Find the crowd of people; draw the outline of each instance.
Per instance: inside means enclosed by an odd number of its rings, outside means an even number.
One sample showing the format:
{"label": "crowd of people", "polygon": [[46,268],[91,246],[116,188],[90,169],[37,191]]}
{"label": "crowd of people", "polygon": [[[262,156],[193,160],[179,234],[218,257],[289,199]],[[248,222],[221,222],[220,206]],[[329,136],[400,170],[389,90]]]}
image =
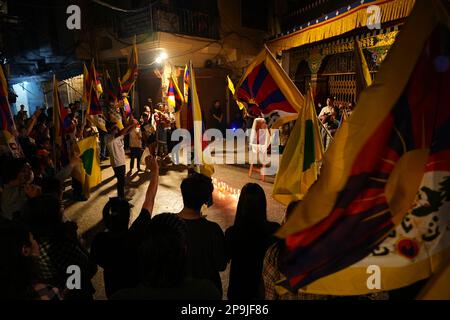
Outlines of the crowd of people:
{"label": "crowd of people", "polygon": [[[0,253],[2,260],[0,267],[1,299],[39,299],[43,300],[78,299],[93,299],[95,291],[92,280],[99,266],[103,268],[105,291],[108,299],[222,299],[223,292],[220,274],[231,260],[230,286],[227,295],[230,299],[264,297],[261,284],[262,260],[266,249],[274,240],[272,234],[278,225],[267,222],[265,193],[258,184],[244,187],[238,206],[235,225],[224,233],[218,224],[205,219],[202,210],[203,206],[212,203],[213,184],[211,178],[192,172],[180,185],[184,206],[181,212],[154,214],[153,209],[158,183],[160,160],[168,154],[170,132],[174,127],[174,120],[167,107],[162,104],[155,108],[146,107],[139,120],[130,117],[121,129],[116,121],[106,120],[106,132],[101,132],[92,122],[84,121],[80,103],[76,102],[67,107],[69,123],[65,129],[63,150],[55,147],[52,117],[52,109],[40,108],[29,118],[23,106],[16,116],[17,140],[22,151],[22,157],[12,157],[6,154],[2,155],[0,230]],[[78,181],[70,176],[81,160],[72,149],[78,140],[97,135],[102,159],[109,157],[117,182],[117,197],[107,200],[102,213],[105,230],[97,233],[90,244],[79,239],[77,224],[66,217],[63,203],[66,183],[72,179],[72,199],[76,201],[87,200]],[[126,169],[125,138],[127,134],[130,151],[130,170],[141,170],[141,162],[151,172],[143,206],[137,219],[130,225],[132,207],[125,194]],[[68,283],[73,265],[80,269],[80,288],[72,288]],[[144,148],[148,155],[141,161]],[[250,279],[246,285],[243,279]],[[257,229],[251,227],[256,222]],[[242,247],[241,242],[249,244]]]}
{"label": "crowd of people", "polygon": [[[96,134],[103,158],[108,156],[117,181],[117,197],[106,199],[102,214],[103,230],[96,234],[90,244],[80,240],[77,224],[66,217],[63,202],[66,182],[70,180],[72,170],[81,160],[73,153],[69,153],[69,161],[64,163],[56,157],[52,133],[52,110],[38,108],[31,118],[21,109],[15,118],[18,132],[17,137],[24,154],[21,158],[1,156],[0,249],[0,299],[65,300],[93,300],[96,289],[91,281],[101,266],[106,297],[112,300],[141,299],[221,299],[225,297],[231,300],[280,299],[329,299],[333,297],[296,292],[280,295],[275,285],[283,278],[279,265],[279,257],[285,249],[285,243],[273,236],[280,224],[268,220],[266,195],[262,187],[254,183],[243,185],[238,202],[233,225],[225,230],[204,215],[203,208],[212,204],[214,187],[211,178],[191,171],[181,183],[180,188],[184,206],[180,212],[154,212],[155,202],[159,181],[160,160],[168,154],[168,137],[174,121],[164,104],[155,109],[146,106],[139,120],[131,117],[120,130],[116,122],[106,121],[107,132],[102,135],[93,124],[82,125],[79,102],[68,107],[72,130],[66,130],[67,146],[84,137]],[[150,173],[144,201],[137,218],[131,222],[133,208],[125,194],[126,155],[124,138],[129,135],[130,160],[129,169],[141,170],[141,162]],[[330,99],[317,116],[327,127],[338,115]],[[84,200],[80,186],[72,179],[73,200]],[[228,290],[224,292],[220,274],[229,266]],[[78,286],[70,285],[74,265],[79,271]],[[364,297],[372,299],[387,299],[387,292]],[[285,221],[296,204],[292,203],[287,207]],[[145,148],[147,156],[141,160]]]}

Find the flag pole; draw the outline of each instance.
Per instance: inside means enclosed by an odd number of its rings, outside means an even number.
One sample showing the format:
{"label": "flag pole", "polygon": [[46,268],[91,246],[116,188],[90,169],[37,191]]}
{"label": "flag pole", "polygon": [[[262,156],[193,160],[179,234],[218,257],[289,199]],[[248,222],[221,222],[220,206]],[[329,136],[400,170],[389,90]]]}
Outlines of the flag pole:
{"label": "flag pole", "polygon": [[[84,126],[85,118],[85,113],[84,108],[88,108],[87,107],[85,104],[84,107],[82,102],[81,107],[81,117],[82,127]],[[85,84],[83,80],[83,91],[85,91]],[[83,97],[85,97],[85,94],[87,93],[83,93]]]}
{"label": "flag pole", "polygon": [[52,118],[53,126],[53,139],[52,143],[53,151],[53,157],[54,165],[56,170],[58,169],[56,151],[56,130],[55,117],[55,113],[56,107],[60,108],[59,107],[54,105],[55,98],[54,100],[55,91],[54,93],[55,87],[56,77],[54,73],[53,78],[53,88],[52,93],[53,97],[52,96],[53,108]]}
{"label": "flag pole", "polygon": [[331,141],[335,140],[334,139],[330,132],[329,131],[326,127],[318,117],[316,113],[316,115],[317,119],[321,126],[325,131],[328,136],[330,137]]}
{"label": "flag pole", "polygon": [[130,113],[132,117],[133,116],[135,101],[135,83],[133,83],[132,90],[132,101]]}
{"label": "flag pole", "polygon": [[[332,142],[334,139],[330,132],[329,131],[319,118],[316,112],[314,112],[316,116],[318,122],[325,131],[327,135],[328,135]],[[310,82],[309,85],[309,90],[312,90],[312,86]],[[267,47],[266,48],[267,50]]]}

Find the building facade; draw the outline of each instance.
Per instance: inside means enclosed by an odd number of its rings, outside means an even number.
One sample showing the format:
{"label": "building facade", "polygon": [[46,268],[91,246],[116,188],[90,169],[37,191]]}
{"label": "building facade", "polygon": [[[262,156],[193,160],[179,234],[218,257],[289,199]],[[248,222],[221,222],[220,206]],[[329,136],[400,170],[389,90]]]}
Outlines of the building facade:
{"label": "building facade", "polygon": [[303,95],[310,85],[317,103],[325,103],[327,97],[335,97],[336,104],[356,103],[356,82],[354,45],[355,41],[359,41],[373,78],[374,78],[387,53],[398,35],[402,25],[411,11],[415,0],[377,0],[343,1],[312,0],[302,2],[302,5],[291,7],[283,1],[279,2],[279,21],[284,21],[282,25],[284,31],[274,36],[266,42],[268,47],[282,57],[282,65]]}
{"label": "building facade", "polygon": [[[249,2],[244,0],[192,1],[154,1],[150,6],[148,1],[119,1],[116,7],[113,1],[109,1],[110,7],[94,2],[87,4],[89,16],[85,18],[91,27],[85,34],[85,45],[79,47],[78,58],[88,60],[94,57],[100,72],[108,71],[113,79],[117,79],[126,72],[127,60],[133,44],[136,40],[139,56],[139,74],[134,95],[134,109],[138,112],[152,100],[153,105],[164,101],[171,72],[177,77],[181,88],[184,67],[191,60],[196,70],[198,92],[207,126],[211,119],[209,110],[214,100],[219,100],[224,108],[226,121],[230,123],[234,113],[239,111],[227,92],[226,79],[227,75],[237,82],[247,66],[263,47],[264,41],[270,33],[268,23],[269,12],[268,1],[259,2],[265,4],[256,10],[248,11]],[[164,52],[168,58],[161,63],[157,63],[156,58]]]}

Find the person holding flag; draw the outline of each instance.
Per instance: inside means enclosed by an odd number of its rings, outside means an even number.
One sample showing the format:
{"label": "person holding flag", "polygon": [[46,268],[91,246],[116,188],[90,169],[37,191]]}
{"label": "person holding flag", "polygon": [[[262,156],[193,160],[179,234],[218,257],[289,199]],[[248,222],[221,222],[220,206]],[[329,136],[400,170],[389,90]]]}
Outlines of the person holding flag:
{"label": "person holding flag", "polygon": [[124,137],[137,125],[133,120],[130,125],[121,130],[117,126],[115,123],[109,122],[107,124],[108,133],[105,138],[108,151],[110,158],[111,165],[114,171],[114,174],[117,180],[117,189],[118,197],[125,200],[125,185],[126,163],[126,158],[124,144]]}
{"label": "person holding flag", "polygon": [[92,136],[79,140],[76,145],[76,152],[81,160],[79,165],[75,169],[73,173],[73,177],[78,181],[82,188],[82,193],[85,198],[89,198],[90,192],[91,189],[99,184],[102,180],[102,175],[100,166],[100,162],[98,150],[98,145],[96,136]]}
{"label": "person holding flag", "polygon": [[186,70],[185,74],[187,82],[188,97],[186,105],[187,119],[187,124],[186,128],[191,133],[193,150],[192,160],[191,164],[195,172],[203,174],[210,177],[214,174],[214,167],[204,156],[204,150],[207,146],[208,142],[203,140],[203,134],[205,127],[203,121],[199,98],[198,96],[194,69],[190,60],[188,70]]}

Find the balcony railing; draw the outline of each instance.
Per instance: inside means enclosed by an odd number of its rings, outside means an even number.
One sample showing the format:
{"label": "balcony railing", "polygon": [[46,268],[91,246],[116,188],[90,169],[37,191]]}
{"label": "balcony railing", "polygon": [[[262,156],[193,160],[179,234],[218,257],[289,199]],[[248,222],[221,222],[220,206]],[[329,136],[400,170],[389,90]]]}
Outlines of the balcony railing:
{"label": "balcony railing", "polygon": [[158,31],[214,39],[218,39],[219,35],[218,30],[217,17],[205,13],[158,4],[136,12],[117,14],[113,20],[113,27],[120,38],[125,38],[141,34],[156,32]]}
{"label": "balcony railing", "polygon": [[298,1],[299,5],[293,7],[284,15],[280,19],[282,31],[286,31],[290,30],[295,27],[315,18],[319,17],[338,8],[349,5],[357,0],[338,0],[340,1],[332,0],[307,0],[305,1]]}

